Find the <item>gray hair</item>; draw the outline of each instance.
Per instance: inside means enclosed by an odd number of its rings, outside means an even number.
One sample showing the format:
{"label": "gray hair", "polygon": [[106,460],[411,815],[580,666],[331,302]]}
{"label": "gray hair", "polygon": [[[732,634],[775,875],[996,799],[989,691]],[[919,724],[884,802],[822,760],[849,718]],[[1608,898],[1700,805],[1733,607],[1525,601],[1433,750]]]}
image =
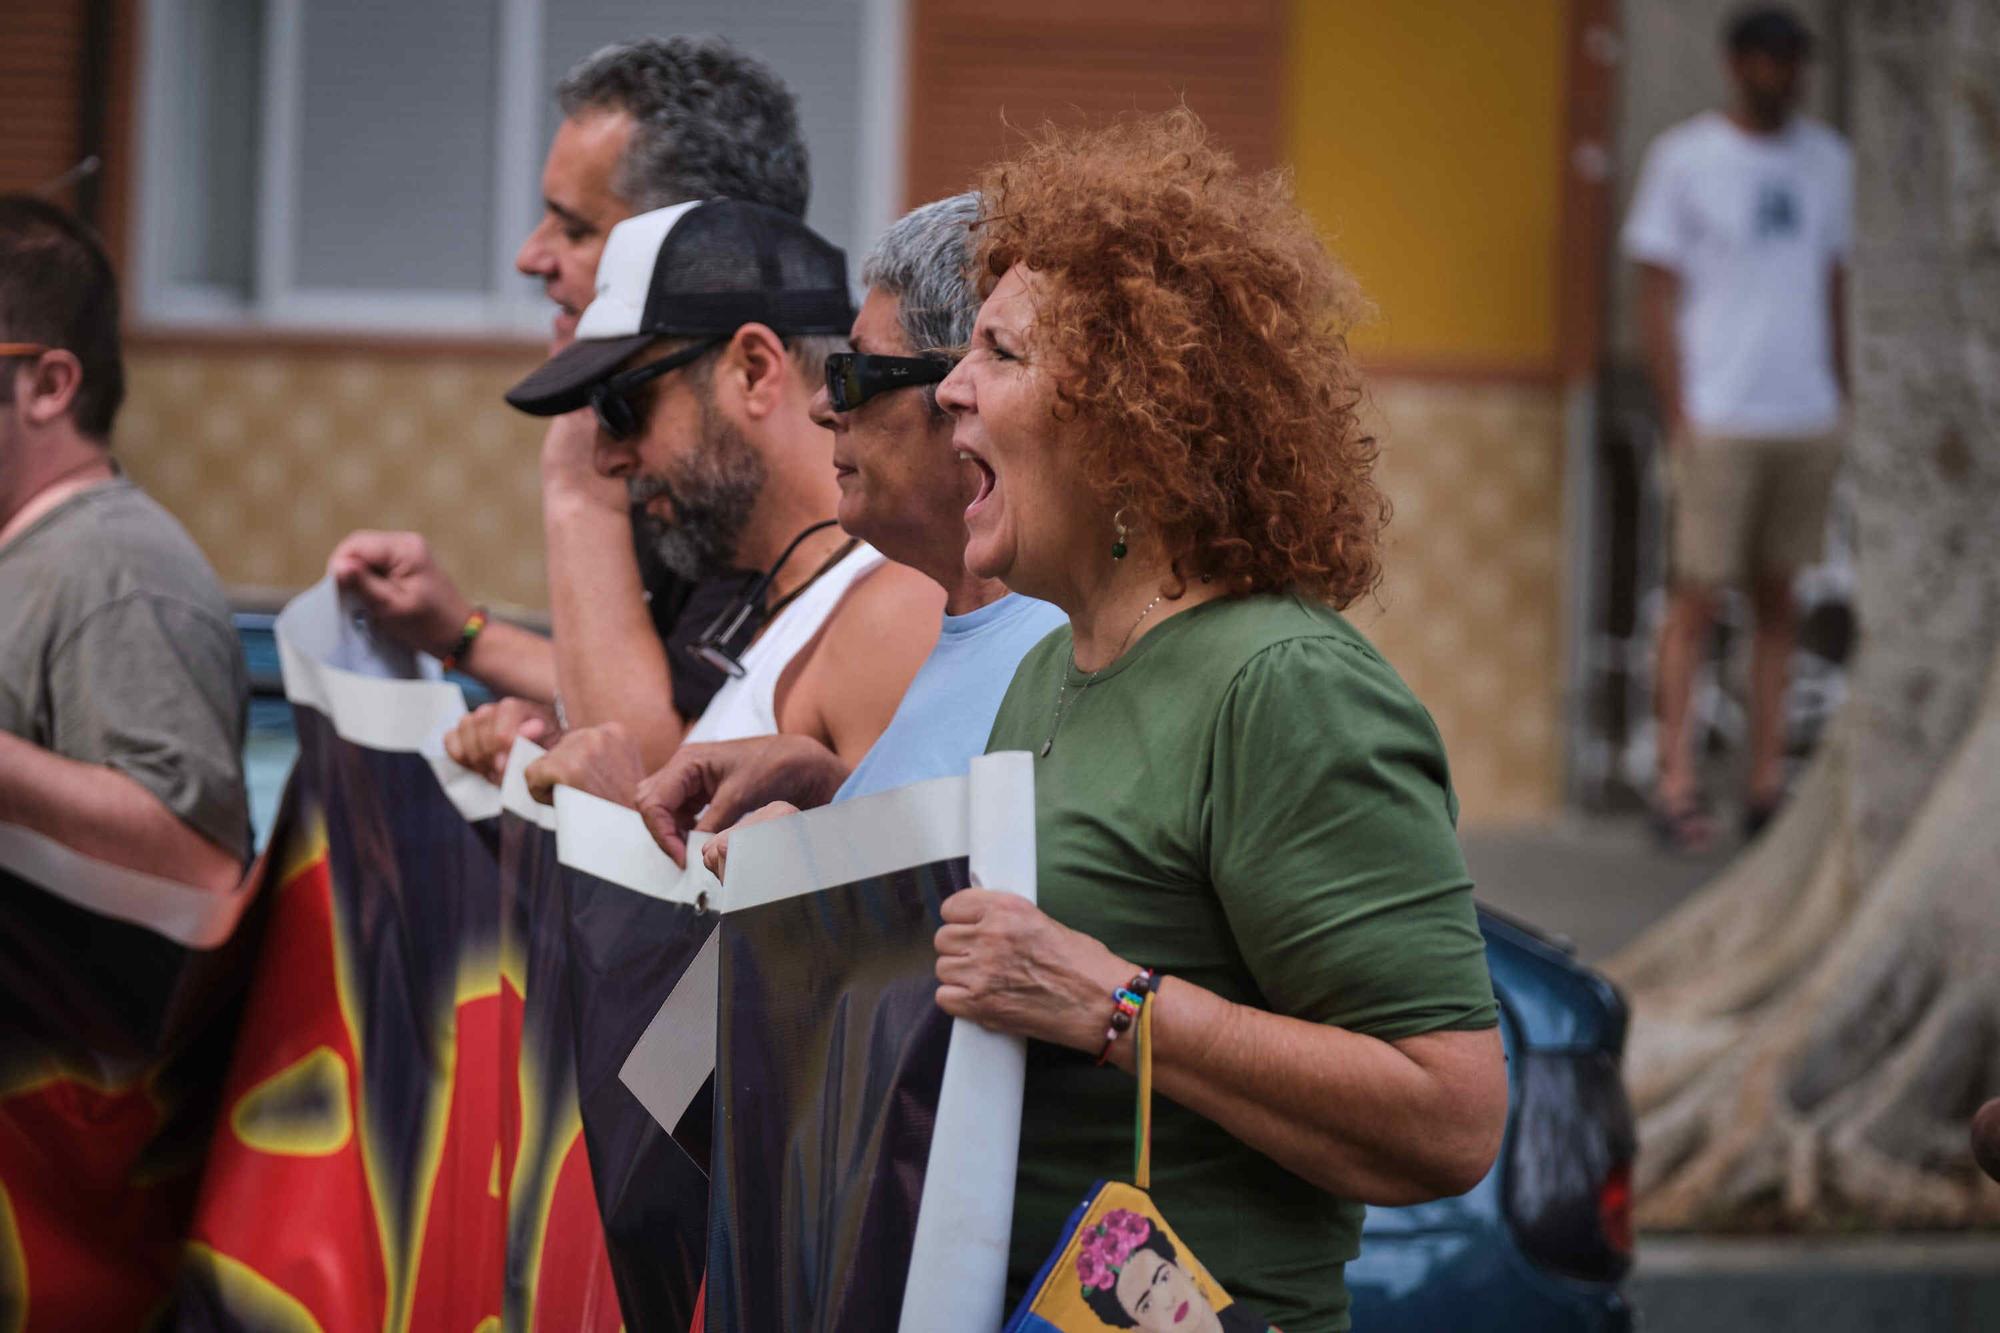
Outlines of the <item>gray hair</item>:
{"label": "gray hair", "polygon": [[861,269],[862,284],[899,298],[899,321],[913,352],[955,352],[968,344],[980,300],[970,274],[972,227],[982,213],[979,194],[968,192],[922,205],[893,223],[866,256]]}
{"label": "gray hair", "polygon": [[617,168],[613,188],[635,211],[643,212],[694,199],[726,197],[768,205],[802,218],[806,210],[810,185],[808,155],[800,132],[795,97],[769,67],[717,37],[644,38],[606,46],[576,64],[558,85],[556,97],[566,118],[590,111],[624,111],[633,117],[637,126]]}

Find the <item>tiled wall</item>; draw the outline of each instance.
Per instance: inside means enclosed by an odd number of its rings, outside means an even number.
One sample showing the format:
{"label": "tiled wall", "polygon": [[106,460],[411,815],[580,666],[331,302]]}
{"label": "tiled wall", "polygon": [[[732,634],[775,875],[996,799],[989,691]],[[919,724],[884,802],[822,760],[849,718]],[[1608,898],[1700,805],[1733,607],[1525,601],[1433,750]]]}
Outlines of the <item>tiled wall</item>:
{"label": "tiled wall", "polygon": [[129,472],[184,521],[232,588],[290,590],[317,580],[334,543],[355,527],[412,528],[423,531],[474,597],[535,609],[546,602],[537,478],[538,423],[506,407],[499,395],[540,359],[531,348],[514,356],[350,352],[136,349],[128,355],[129,395],[114,443]]}
{"label": "tiled wall", "polygon": [[[536,467],[537,425],[502,405],[499,393],[535,361],[534,355],[339,352],[139,348],[129,355],[131,391],[116,443],[129,471],[187,524],[230,586],[285,591],[313,581],[338,537],[356,527],[411,527],[425,532],[473,596],[532,609],[545,605]],[[1445,737],[1468,824],[1546,817],[1559,800],[1560,408],[1556,389],[1528,383],[1381,379],[1373,389],[1386,483],[1395,505],[1381,596],[1350,611],[1430,707]]]}
{"label": "tiled wall", "polygon": [[1377,379],[1373,392],[1383,451],[1380,475],[1396,509],[1387,533],[1384,582],[1378,597],[1348,611],[1429,707],[1445,739],[1465,823],[1499,823],[1546,818],[1560,802],[1561,595],[1562,579],[1561,396],[1555,386],[1530,383]]}

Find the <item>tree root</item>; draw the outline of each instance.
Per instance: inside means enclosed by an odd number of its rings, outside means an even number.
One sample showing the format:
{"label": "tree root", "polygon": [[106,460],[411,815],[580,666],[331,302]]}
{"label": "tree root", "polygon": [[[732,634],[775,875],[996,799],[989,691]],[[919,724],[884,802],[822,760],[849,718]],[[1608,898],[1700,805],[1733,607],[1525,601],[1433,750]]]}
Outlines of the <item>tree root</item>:
{"label": "tree root", "polygon": [[1881,872],[1857,888],[1842,836],[1844,746],[1823,757],[1781,832],[1609,966],[1631,991],[1635,1018],[1627,1059],[1628,1080],[1640,1118],[1639,1222],[1651,1228],[1822,1230],[2000,1225],[2000,1188],[1973,1165],[1965,1126],[1982,1102],[2000,1094],[2000,781],[2000,659],[1995,659],[1979,718]]}

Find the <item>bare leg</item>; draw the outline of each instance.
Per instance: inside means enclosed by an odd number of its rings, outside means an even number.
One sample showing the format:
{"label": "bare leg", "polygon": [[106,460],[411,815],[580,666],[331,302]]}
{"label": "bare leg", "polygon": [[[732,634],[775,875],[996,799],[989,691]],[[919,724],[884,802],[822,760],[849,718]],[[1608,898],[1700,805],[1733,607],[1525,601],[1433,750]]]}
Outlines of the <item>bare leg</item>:
{"label": "bare leg", "polygon": [[1797,639],[1797,615],[1790,576],[1762,575],[1753,586],[1755,622],[1751,676],[1749,804],[1765,809],[1775,805],[1783,793],[1784,707],[1789,661]]}
{"label": "bare leg", "polygon": [[1656,801],[1668,812],[1683,810],[1693,802],[1697,790],[1694,759],[1688,742],[1687,725],[1693,682],[1701,655],[1707,643],[1714,609],[1714,591],[1696,584],[1676,583],[1670,588],[1667,612],[1661,631],[1656,681],[1657,735],[1657,774]]}

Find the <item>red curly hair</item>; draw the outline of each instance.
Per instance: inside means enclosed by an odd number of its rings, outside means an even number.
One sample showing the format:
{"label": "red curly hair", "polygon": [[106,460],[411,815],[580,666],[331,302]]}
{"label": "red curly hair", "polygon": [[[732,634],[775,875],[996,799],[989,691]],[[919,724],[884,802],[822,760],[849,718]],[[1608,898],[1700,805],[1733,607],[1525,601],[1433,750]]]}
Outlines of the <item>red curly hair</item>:
{"label": "red curly hair", "polygon": [[974,262],[984,295],[1016,263],[1053,278],[1039,307],[1034,339],[1074,372],[1058,377],[1057,412],[1087,423],[1086,476],[1094,487],[1162,539],[1178,577],[1211,576],[1236,593],[1290,587],[1343,609],[1380,581],[1379,536],[1390,507],[1372,477],[1378,449],[1360,423],[1361,380],[1345,335],[1368,310],[1355,281],[1330,257],[1281,172],[1249,177],[1208,140],[1199,119],[1182,109],[1089,131],[1045,127],[1014,157],[987,169],[978,187],[986,203]]}

